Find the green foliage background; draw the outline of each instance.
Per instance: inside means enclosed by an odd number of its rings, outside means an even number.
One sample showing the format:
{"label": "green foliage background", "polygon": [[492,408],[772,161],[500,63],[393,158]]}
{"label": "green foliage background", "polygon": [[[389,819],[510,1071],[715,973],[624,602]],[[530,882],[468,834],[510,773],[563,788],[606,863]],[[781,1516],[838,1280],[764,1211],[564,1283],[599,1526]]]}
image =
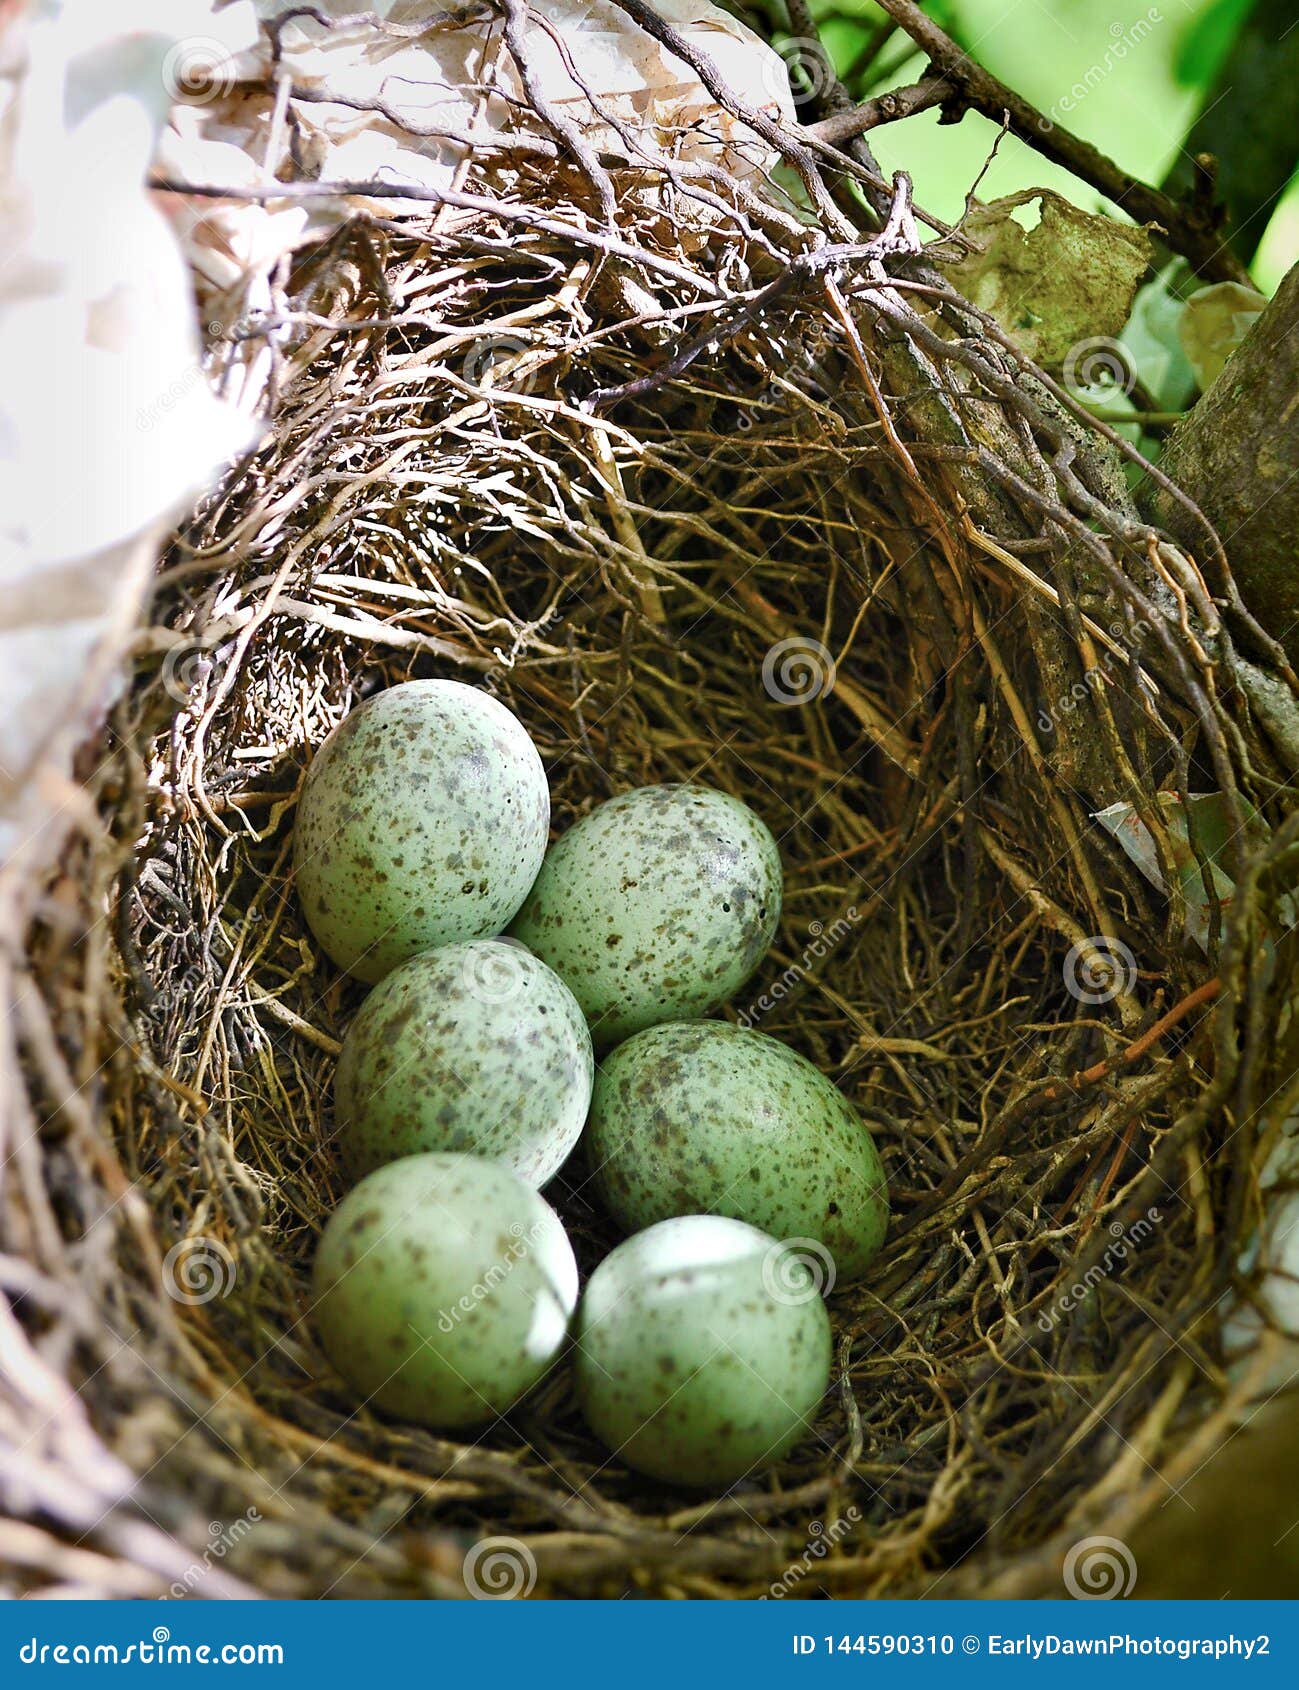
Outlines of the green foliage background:
{"label": "green foliage background", "polygon": [[[1132,173],[1151,183],[1160,183],[1177,160],[1192,125],[1206,101],[1255,0],[927,0],[924,8],[980,62],[1068,128],[1099,147]],[[998,139],[995,125],[971,113],[956,125],[943,125],[933,111],[874,132],[871,143],[884,168],[910,171],[920,203],[946,219],[956,218],[972,181]],[[857,98],[915,81],[924,71],[924,59],[896,32],[866,69],[859,68],[860,57],[888,20],[872,0],[812,0],[813,13],[839,73]],[[985,201],[1032,186],[1050,186],[1089,210],[1109,209],[1094,191],[1008,135],[979,191]],[[1270,294],[1299,255],[1299,188],[1294,180],[1272,217],[1252,266],[1256,284]],[[1277,96],[1292,104],[1295,90],[1282,87]]]}

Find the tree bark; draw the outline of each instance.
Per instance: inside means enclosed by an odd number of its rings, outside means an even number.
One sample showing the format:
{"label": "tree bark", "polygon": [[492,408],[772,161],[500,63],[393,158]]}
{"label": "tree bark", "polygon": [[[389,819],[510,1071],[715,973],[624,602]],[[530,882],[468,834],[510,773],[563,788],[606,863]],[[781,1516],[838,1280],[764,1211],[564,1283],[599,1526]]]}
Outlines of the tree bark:
{"label": "tree bark", "polygon": [[[1198,505],[1218,529],[1243,600],[1263,628],[1284,646],[1292,664],[1299,664],[1299,269],[1297,265],[1218,379],[1171,437],[1161,467]],[[1202,552],[1204,536],[1192,518],[1158,490],[1148,487],[1143,502],[1150,516],[1193,551]]]}
{"label": "tree bark", "polygon": [[1196,160],[1207,153],[1218,161],[1215,195],[1229,209],[1230,221],[1223,237],[1243,264],[1251,262],[1277,204],[1299,162],[1299,132],[1289,94],[1299,77],[1299,30],[1295,26],[1294,0],[1256,0],[1214,82],[1202,112],[1186,139],[1163,186],[1165,192],[1179,199],[1196,188]]}

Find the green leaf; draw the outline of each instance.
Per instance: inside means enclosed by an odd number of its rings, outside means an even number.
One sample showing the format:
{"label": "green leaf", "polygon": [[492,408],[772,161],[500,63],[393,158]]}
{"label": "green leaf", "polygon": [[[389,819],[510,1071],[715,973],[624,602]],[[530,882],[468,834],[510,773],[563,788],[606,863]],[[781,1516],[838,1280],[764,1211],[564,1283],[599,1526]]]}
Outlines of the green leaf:
{"label": "green leaf", "polygon": [[[1177,793],[1159,793],[1157,802],[1166,826],[1166,843],[1186,904],[1186,935],[1207,951],[1211,922],[1211,906],[1200,865],[1190,844],[1186,813]],[[1214,895],[1225,915],[1234,900],[1237,885],[1220,865],[1226,859],[1234,831],[1231,809],[1221,793],[1190,794],[1190,803],[1197,840],[1207,862]],[[1160,891],[1166,890],[1153,837],[1130,803],[1118,803],[1095,813],[1095,818],[1117,842],[1146,879]],[[1252,807],[1242,801],[1246,840],[1255,845],[1267,837],[1267,828]]]}
{"label": "green leaf", "polygon": [[811,0],[810,9],[815,20],[819,23],[851,18],[864,20],[866,29],[872,30],[884,21],[886,14],[871,0]]}
{"label": "green leaf", "polygon": [[923,8],[934,22],[947,33],[959,37],[960,25],[959,7],[951,0],[928,0]]}
{"label": "green leaf", "polygon": [[1196,394],[1195,377],[1182,345],[1180,331],[1185,299],[1184,289],[1187,267],[1183,260],[1175,260],[1138,293],[1134,309],[1121,338],[1132,368],[1140,372],[1143,384],[1159,411],[1174,412],[1185,410]]}
{"label": "green leaf", "polygon": [[1229,357],[1242,342],[1268,304],[1267,297],[1254,289],[1234,282],[1223,282],[1201,289],[1190,298],[1183,309],[1179,326],[1179,337],[1200,389],[1204,392],[1221,373]]}
{"label": "green leaf", "polygon": [[[977,203],[961,226],[978,250],[950,268],[953,279],[972,301],[993,314],[1028,355],[1048,367],[1064,367],[1120,332],[1128,318],[1138,283],[1150,263],[1152,247],[1148,232],[1080,209],[1051,191],[1035,188],[985,205]],[[1026,229],[1034,204],[1041,207],[1036,226]]]}
{"label": "green leaf", "polygon": [[[810,0],[810,10],[818,24],[834,19],[855,18],[864,20],[867,28],[871,30],[885,21],[886,13],[872,0]],[[953,0],[922,0],[922,8],[934,23],[964,46],[969,45],[963,38],[959,5]]]}
{"label": "green leaf", "polygon": [[1229,53],[1238,33],[1252,10],[1255,0],[1214,0],[1213,4],[1190,22],[1179,43],[1173,71],[1182,86],[1202,87],[1211,83]]}

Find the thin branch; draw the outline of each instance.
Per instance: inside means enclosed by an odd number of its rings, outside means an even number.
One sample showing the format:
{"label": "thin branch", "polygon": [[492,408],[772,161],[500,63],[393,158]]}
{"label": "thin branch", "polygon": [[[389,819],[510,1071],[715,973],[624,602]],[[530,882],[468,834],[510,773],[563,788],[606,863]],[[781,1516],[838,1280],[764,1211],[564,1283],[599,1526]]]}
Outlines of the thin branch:
{"label": "thin branch", "polygon": [[1246,280],[1243,269],[1221,236],[1220,219],[1197,206],[1188,206],[1135,179],[1093,145],[1065,129],[975,61],[911,0],[879,0],[880,7],[926,52],[934,69],[957,84],[956,100],[997,123],[1005,121],[1012,133],[1042,154],[1090,184],[1139,222],[1157,224],[1165,233],[1171,245],[1189,259],[1201,275],[1213,280]]}
{"label": "thin branch", "polygon": [[837,113],[806,126],[806,133],[825,143],[839,144],[888,123],[899,121],[942,104],[954,91],[954,83],[944,77],[933,77],[873,98],[846,111]]}
{"label": "thin branch", "polygon": [[[1221,981],[1216,977],[1201,984],[1155,1022],[1140,1036],[1120,1052],[1073,1074],[1066,1085],[1075,1089],[1097,1083],[1119,1068],[1129,1066],[1149,1052],[1160,1039],[1196,1009],[1212,1002],[1221,992]],[[1054,1100],[1064,1095],[1066,1083],[1059,1083],[1048,1087],[1041,1095],[1046,1099]]]}

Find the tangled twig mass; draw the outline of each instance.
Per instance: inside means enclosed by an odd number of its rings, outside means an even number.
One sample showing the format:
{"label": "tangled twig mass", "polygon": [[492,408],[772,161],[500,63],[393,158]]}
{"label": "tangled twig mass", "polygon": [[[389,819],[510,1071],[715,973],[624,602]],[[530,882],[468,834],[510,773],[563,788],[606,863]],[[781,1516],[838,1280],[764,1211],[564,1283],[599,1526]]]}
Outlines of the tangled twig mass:
{"label": "tangled twig mass", "polygon": [[[9,1348],[28,1357],[4,1400],[40,1524],[17,1549],[30,1582],[139,1594],[182,1583],[215,1522],[256,1517],[197,1594],[463,1595],[465,1550],[485,1537],[524,1545],[541,1594],[766,1595],[823,1538],[800,1595],[968,1594],[1000,1576],[1054,1590],[1067,1544],[1156,1507],[1192,1431],[1241,1400],[1221,1351],[1216,1311],[1258,1218],[1257,1167],[1295,1095],[1271,1038],[1293,965],[1275,913],[1295,839],[1277,804],[1290,769],[1249,702],[1251,676],[1294,677],[1240,603],[1213,535],[1194,557],[1137,517],[1125,476],[1136,456],[943,279],[960,229],[922,249],[909,183],[881,181],[862,142],[837,129],[807,136],[734,101],[718,71],[641,0],[620,0],[790,167],[761,188],[713,166],[589,144],[536,90],[535,121],[475,149],[452,189],[394,189],[278,276],[273,306],[240,328],[276,347],[278,407],[269,437],[192,516],[161,568],[137,672],[83,771],[97,810],[35,909],[30,952],[10,977],[31,1099],[6,1183]],[[316,1347],[306,1272],[320,1225],[343,1190],[330,1148],[332,1062],[360,990],[334,974],[299,920],[289,874],[294,798],[311,751],[363,695],[417,673],[487,685],[527,723],[548,763],[560,827],[608,793],[655,780],[699,780],[743,796],[773,828],[786,866],[786,915],[765,970],[728,1011],[805,1051],[871,1120],[890,1174],[896,1225],[869,1282],[833,1292],[838,1378],[811,1436],[777,1470],[716,1499],[664,1492],[609,1457],[579,1422],[564,1368],[509,1419],[464,1442],[394,1423],[356,1402]],[[1233,816],[1230,912],[1213,895],[1209,957],[1184,940],[1186,895],[1160,794],[1207,791]],[[572,1164],[551,1189],[587,1270],[615,1240]],[[1157,892],[1091,817],[1126,802],[1149,830],[1168,891]],[[273,200],[376,192],[297,179],[244,192]],[[182,1248],[212,1270],[169,1288],[165,1264]],[[507,0],[501,52],[525,57],[520,7]]]}

